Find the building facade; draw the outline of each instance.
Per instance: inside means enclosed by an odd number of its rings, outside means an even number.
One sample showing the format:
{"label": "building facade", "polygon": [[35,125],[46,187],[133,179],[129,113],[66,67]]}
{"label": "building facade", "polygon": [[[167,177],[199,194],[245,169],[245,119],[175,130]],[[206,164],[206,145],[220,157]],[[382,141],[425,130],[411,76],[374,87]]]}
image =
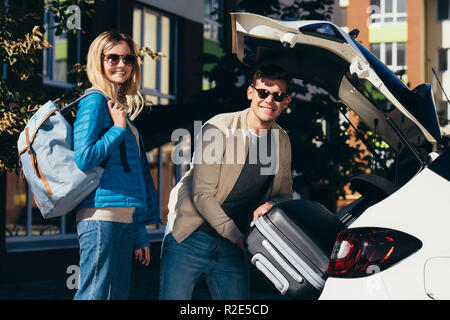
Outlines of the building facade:
{"label": "building facade", "polygon": [[355,28],[360,30],[358,40],[373,53],[395,73],[412,89],[423,83],[429,83],[433,85],[435,100],[441,126],[444,133],[449,134],[450,107],[440,85],[441,84],[445,92],[450,92],[449,54],[450,42],[450,0],[340,0],[339,4],[342,18],[341,25],[350,31]]}

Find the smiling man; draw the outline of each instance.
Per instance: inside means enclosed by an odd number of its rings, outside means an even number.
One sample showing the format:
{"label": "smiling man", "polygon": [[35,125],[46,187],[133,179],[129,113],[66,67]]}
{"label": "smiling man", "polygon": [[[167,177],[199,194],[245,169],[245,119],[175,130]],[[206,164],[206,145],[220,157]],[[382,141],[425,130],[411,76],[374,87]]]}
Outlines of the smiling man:
{"label": "smiling man", "polygon": [[201,275],[205,275],[213,299],[249,299],[249,267],[243,243],[243,236],[249,229],[250,222],[265,213],[275,204],[292,198],[291,149],[288,135],[274,122],[290,104],[291,80],[287,73],[277,66],[270,65],[262,67],[254,74],[252,82],[247,91],[250,107],[242,111],[217,115],[205,123],[197,139],[193,162],[190,169],[170,193],[168,222],[162,250],[160,299],[191,299],[194,286]]}
{"label": "smiling man", "polygon": [[[289,79],[275,79],[279,77],[288,77],[285,73],[274,66],[269,66],[256,72],[253,77],[252,83],[247,90],[247,98],[251,101],[249,113],[247,115],[247,124],[249,128],[254,130],[258,134],[259,129],[270,129],[273,124],[290,103],[291,99],[288,93],[291,89]],[[269,73],[269,75],[273,75],[274,78],[267,77],[263,72]]]}

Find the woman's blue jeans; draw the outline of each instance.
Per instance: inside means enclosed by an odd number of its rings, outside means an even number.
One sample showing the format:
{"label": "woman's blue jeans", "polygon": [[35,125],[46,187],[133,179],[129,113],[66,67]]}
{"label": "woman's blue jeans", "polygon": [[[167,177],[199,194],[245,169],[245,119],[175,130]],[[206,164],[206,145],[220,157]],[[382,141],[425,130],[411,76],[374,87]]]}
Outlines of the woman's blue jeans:
{"label": "woman's blue jeans", "polygon": [[249,299],[249,265],[244,253],[240,248],[225,238],[212,236],[202,231],[196,231],[179,244],[174,238],[171,233],[167,234],[164,239],[162,249],[160,288],[160,299],[167,300],[187,300],[192,298],[193,289],[200,276],[205,274],[210,293],[213,299],[237,300],[244,299]]}
{"label": "woman's blue jeans", "polygon": [[128,299],[129,293],[131,269],[133,253],[133,241],[131,224],[115,222],[91,220],[83,220],[77,223],[77,230],[80,249],[80,269],[79,288],[74,298],[76,300],[103,300],[110,299],[119,300]]}

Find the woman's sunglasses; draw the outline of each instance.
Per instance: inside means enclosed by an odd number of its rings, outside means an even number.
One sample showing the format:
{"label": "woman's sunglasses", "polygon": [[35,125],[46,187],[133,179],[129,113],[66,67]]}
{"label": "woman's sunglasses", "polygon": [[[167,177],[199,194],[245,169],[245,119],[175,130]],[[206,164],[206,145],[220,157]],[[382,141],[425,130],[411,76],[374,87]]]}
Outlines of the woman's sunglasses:
{"label": "woman's sunglasses", "polygon": [[109,54],[105,56],[104,56],[107,62],[111,65],[116,65],[118,64],[120,60],[122,60],[124,64],[128,66],[133,65],[136,59],[137,58],[133,55],[131,54],[123,55],[113,54]]}
{"label": "woman's sunglasses", "polygon": [[270,95],[272,95],[274,100],[277,102],[282,102],[288,95],[287,93],[279,92],[271,92],[265,89],[259,89],[252,85],[250,86],[257,91],[259,98],[264,99],[265,99]]}

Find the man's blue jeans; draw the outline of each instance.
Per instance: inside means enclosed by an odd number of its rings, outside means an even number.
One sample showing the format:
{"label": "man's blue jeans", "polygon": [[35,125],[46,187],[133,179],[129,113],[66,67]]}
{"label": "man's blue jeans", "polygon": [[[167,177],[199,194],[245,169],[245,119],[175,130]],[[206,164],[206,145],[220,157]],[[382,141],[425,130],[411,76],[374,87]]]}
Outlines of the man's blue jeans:
{"label": "man's blue jeans", "polygon": [[76,300],[87,300],[128,299],[129,293],[131,269],[133,253],[133,241],[131,224],[105,221],[89,220],[83,220],[77,223],[77,230],[80,249],[80,269],[79,288],[74,298]]}
{"label": "man's blue jeans", "polygon": [[167,234],[164,239],[162,249],[160,289],[160,299],[169,300],[186,300],[191,299],[195,284],[201,275],[205,274],[210,293],[213,299],[235,300],[240,299],[249,299],[249,265],[245,256],[241,249],[227,239],[210,235],[202,231],[196,231],[179,244],[174,238],[171,233]]}

